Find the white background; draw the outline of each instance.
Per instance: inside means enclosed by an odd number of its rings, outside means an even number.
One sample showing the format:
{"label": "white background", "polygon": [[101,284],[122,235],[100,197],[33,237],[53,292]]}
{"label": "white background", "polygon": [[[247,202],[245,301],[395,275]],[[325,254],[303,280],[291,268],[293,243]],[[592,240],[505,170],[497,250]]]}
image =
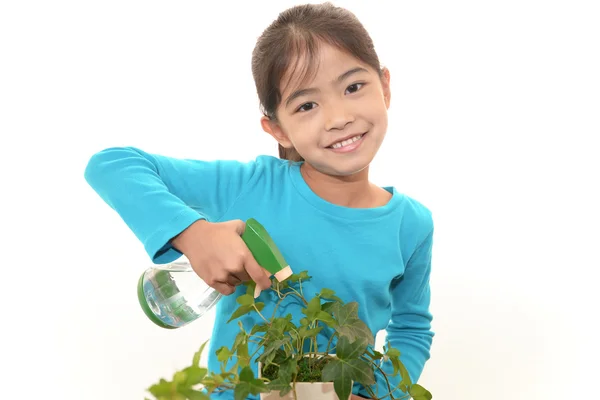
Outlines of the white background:
{"label": "white background", "polygon": [[[388,137],[372,169],[375,183],[392,185],[425,203],[433,212],[436,224],[432,285],[435,340],[421,382],[440,400],[475,400],[597,398],[599,238],[600,30],[598,7],[594,1],[442,1],[382,2],[336,1],[354,11],[370,31],[383,64],[391,69],[393,94]],[[260,130],[258,107],[250,70],[250,55],[258,34],[292,1],[221,2],[104,0],[100,1],[5,1],[0,4],[0,142],[2,180],[1,215],[2,238],[1,327],[2,398],[81,400],[142,399],[146,387],[189,362],[198,345],[210,336],[211,318],[176,331],[160,330],[147,321],[136,302],[136,280],[150,262],[141,245],[118,218],[85,183],[82,175],[89,156],[107,146],[133,145],[154,152],[181,157],[250,159],[259,154],[276,154],[275,142]]]}

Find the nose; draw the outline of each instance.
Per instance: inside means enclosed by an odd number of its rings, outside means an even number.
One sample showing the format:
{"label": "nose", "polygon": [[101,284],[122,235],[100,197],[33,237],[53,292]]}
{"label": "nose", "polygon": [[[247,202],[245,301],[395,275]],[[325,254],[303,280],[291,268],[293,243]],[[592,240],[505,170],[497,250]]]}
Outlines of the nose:
{"label": "nose", "polygon": [[350,123],[354,121],[354,117],[348,108],[344,105],[343,101],[339,101],[328,104],[325,111],[326,115],[325,124],[325,128],[327,131],[335,129],[338,130],[342,130]]}

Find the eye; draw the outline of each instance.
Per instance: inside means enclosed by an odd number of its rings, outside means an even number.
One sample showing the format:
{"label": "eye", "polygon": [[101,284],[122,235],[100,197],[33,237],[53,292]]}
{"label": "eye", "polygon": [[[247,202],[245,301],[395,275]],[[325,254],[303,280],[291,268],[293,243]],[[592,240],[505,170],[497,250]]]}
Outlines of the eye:
{"label": "eye", "polygon": [[364,83],[354,83],[346,88],[346,93],[354,93],[358,91],[363,85],[364,87]]}
{"label": "eye", "polygon": [[312,102],[308,102],[301,105],[296,111],[299,112],[304,112],[309,111],[315,108],[316,107],[316,103]]}

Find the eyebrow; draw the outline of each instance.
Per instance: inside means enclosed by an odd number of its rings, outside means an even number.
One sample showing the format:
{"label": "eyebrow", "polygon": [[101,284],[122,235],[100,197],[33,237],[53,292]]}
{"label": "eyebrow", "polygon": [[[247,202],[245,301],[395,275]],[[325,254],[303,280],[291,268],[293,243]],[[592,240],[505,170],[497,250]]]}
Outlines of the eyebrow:
{"label": "eyebrow", "polygon": [[[299,97],[309,94],[318,92],[318,89],[314,88],[305,88],[307,89],[302,89],[294,91],[286,100],[286,107],[288,107],[292,101]],[[365,68],[361,67],[356,67],[349,70],[340,75],[335,81],[336,83],[340,83],[352,75],[361,72],[369,72]]]}

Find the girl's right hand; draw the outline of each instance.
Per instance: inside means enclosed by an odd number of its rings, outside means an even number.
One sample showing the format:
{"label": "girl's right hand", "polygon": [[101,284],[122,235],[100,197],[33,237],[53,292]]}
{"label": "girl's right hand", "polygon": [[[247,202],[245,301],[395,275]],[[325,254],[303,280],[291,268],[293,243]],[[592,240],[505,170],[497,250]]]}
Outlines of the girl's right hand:
{"label": "girl's right hand", "polygon": [[204,220],[200,220],[195,222],[173,239],[171,243],[176,249],[184,254],[190,262],[193,269],[203,281],[224,295],[230,295],[235,291],[235,287],[243,282],[251,280],[255,281],[259,289],[266,290],[272,285],[269,276],[257,262],[241,237],[246,225],[242,220],[235,220],[219,223],[211,223]]}

